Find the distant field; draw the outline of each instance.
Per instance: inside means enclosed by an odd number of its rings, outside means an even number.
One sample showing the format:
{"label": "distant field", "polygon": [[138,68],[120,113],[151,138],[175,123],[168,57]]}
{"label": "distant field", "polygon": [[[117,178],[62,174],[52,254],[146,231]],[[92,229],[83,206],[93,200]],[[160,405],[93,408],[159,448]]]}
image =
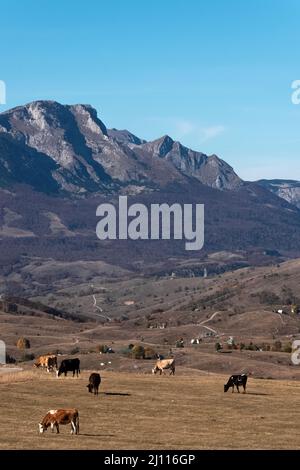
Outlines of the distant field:
{"label": "distant field", "polygon": [[[67,378],[57,379],[44,373],[30,370],[0,377],[1,422],[0,437],[0,449],[227,449],[298,449],[300,445],[300,425],[296,411],[299,406],[300,382],[249,379],[247,394],[223,393],[224,376],[219,375],[202,375],[198,372],[190,375],[181,375],[180,370],[175,377],[128,373],[103,372],[101,390],[98,398],[88,393],[86,387],[89,372],[85,371],[79,379]],[[52,434],[49,430],[43,435],[38,435],[38,422],[50,408],[77,407],[80,415],[80,436],[70,435],[70,426],[61,426],[61,435]]]}

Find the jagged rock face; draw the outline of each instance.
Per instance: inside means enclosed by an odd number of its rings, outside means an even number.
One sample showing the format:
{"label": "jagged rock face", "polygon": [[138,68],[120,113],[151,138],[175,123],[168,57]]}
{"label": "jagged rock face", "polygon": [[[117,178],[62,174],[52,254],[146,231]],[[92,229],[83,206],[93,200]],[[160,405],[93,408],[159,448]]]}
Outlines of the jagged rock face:
{"label": "jagged rock face", "polygon": [[257,183],[268,189],[277,195],[300,209],[300,182],[292,180],[261,180]]}
{"label": "jagged rock face", "polygon": [[142,147],[157,157],[165,159],[170,162],[182,173],[188,176],[192,176],[200,181],[204,184],[217,189],[236,189],[241,186],[242,181],[235,173],[232,167],[215,155],[208,156],[200,152],[194,151],[182,145],[181,143],[173,141],[169,136],[165,136],[160,139],[143,144]]}
{"label": "jagged rock face", "polygon": [[91,158],[91,151],[86,144],[82,129],[89,135],[96,135],[101,139],[108,138],[105,126],[96,117],[94,110],[89,106],[82,105],[76,106],[63,106],[58,103],[49,101],[39,101],[31,103],[26,106],[18,107],[0,115],[0,122],[2,133],[7,135],[20,144],[19,153],[36,151],[40,157],[37,161],[35,171],[40,174],[51,159],[54,166],[51,171],[52,178],[56,181],[58,187],[69,192],[78,192],[86,190],[94,191],[110,180],[109,175],[106,175],[104,169]]}
{"label": "jagged rock face", "polygon": [[108,129],[108,135],[120,143],[122,143],[130,146],[130,144],[139,145],[140,145],[147,142],[146,141],[138,137],[130,132],[126,130],[118,130],[114,128],[112,129]]}
{"label": "jagged rock face", "polygon": [[7,184],[20,183],[26,183],[35,188],[43,190],[46,193],[59,193],[59,185],[53,176],[59,166],[49,157],[25,146],[17,140],[14,140],[10,134],[0,133],[0,187]]}
{"label": "jagged rock face", "polygon": [[146,142],[127,131],[109,130],[97,116],[97,112],[89,105],[62,105],[53,101],[37,101],[10,110],[0,114],[0,182],[11,181],[27,183],[39,190],[45,191],[44,186],[50,191],[70,193],[86,193],[118,190],[122,187],[132,185],[158,189],[171,182],[181,183],[190,177],[196,178],[202,183],[214,188],[231,190],[239,187],[242,182],[229,165],[214,155],[210,156],[190,150],[167,136],[152,142]]}

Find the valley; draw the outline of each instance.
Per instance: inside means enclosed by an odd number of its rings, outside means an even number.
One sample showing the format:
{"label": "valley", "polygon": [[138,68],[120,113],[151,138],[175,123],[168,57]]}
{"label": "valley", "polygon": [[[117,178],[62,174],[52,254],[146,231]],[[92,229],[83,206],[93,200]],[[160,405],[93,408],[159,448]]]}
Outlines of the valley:
{"label": "valley", "polygon": [[[33,364],[35,358],[42,354],[59,352],[63,356],[79,356],[83,362],[83,367],[98,367],[103,358],[104,369],[149,372],[157,353],[165,356],[174,355],[179,368],[218,373],[249,372],[255,377],[292,380],[300,378],[300,368],[291,362],[292,342],[300,337],[300,315],[294,312],[295,306],[300,304],[298,289],[300,274],[300,260],[294,260],[270,267],[249,267],[207,278],[156,277],[122,278],[95,277],[92,282],[53,286],[51,293],[41,296],[32,297],[30,301],[15,297],[5,297],[2,301],[1,326],[1,337],[7,345],[7,352],[19,362],[28,353],[35,357],[24,364]],[[19,336],[24,336],[30,340],[30,350],[20,350],[15,346]],[[129,345],[140,345],[146,352],[137,358],[130,353]],[[99,352],[104,345],[113,349],[115,353],[99,356]],[[178,347],[179,338],[183,340],[184,348]],[[192,339],[199,339],[198,343],[191,344]]]}

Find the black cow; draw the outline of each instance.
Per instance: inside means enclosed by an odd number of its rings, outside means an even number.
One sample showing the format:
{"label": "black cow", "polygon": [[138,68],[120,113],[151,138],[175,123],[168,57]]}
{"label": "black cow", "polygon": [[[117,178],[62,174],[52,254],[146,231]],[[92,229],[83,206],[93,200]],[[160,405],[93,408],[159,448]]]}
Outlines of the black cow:
{"label": "black cow", "polygon": [[89,393],[94,393],[94,395],[98,395],[98,392],[99,386],[101,382],[101,378],[99,373],[92,373],[89,378],[89,383],[87,386]]}
{"label": "black cow", "polygon": [[80,360],[77,358],[73,359],[66,359],[62,361],[59,368],[57,372],[57,377],[59,377],[63,372],[67,377],[67,372],[69,371],[73,372],[73,376],[74,378],[76,372],[77,378],[80,371]]}
{"label": "black cow", "polygon": [[232,387],[232,394],[234,391],[234,387],[235,385],[239,394],[239,386],[243,386],[244,392],[245,393],[246,393],[246,389],[247,379],[248,378],[246,374],[242,374],[240,375],[232,375],[229,379],[227,383],[228,384],[224,384],[224,392],[227,392],[230,387]]}

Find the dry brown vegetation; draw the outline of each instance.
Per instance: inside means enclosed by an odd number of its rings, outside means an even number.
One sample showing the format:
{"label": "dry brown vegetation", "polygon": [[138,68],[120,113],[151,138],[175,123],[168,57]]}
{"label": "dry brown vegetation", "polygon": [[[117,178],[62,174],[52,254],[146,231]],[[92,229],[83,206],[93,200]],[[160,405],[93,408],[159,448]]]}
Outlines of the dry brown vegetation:
{"label": "dry brown vegetation", "polygon": [[[186,370],[173,377],[168,376],[154,377],[150,375],[106,372],[102,373],[103,379],[98,397],[88,393],[86,387],[89,372],[84,372],[79,379],[65,378],[57,379],[50,375],[25,371],[6,379],[6,383],[0,383],[1,414],[1,426],[0,449],[6,449],[273,449],[297,449],[300,445],[300,425],[295,413],[298,406],[300,393],[300,384],[296,382],[259,380],[249,378],[247,394],[223,393],[223,384],[226,377],[213,374],[202,375],[194,370],[192,374]],[[48,431],[43,435],[38,435],[37,426],[39,421],[50,408],[78,407],[80,416],[80,436],[71,436],[69,426],[61,426],[61,432],[58,436]]]}
{"label": "dry brown vegetation", "polygon": [[[23,371],[0,375],[1,422],[0,449],[61,449],[65,448],[92,449],[280,449],[298,448],[300,444],[300,425],[295,417],[300,395],[300,367],[291,363],[290,344],[300,336],[300,315],[291,315],[286,304],[286,314],[280,315],[273,310],[284,306],[264,303],[268,299],[289,297],[294,301],[298,294],[300,278],[300,260],[295,260],[278,266],[244,269],[207,279],[191,278],[155,278],[94,281],[94,291],[104,310],[114,320],[104,324],[96,318],[91,293],[87,285],[60,288],[49,297],[34,299],[70,312],[86,314],[87,321],[80,323],[39,312],[24,311],[22,315],[12,312],[0,312],[1,338],[6,342],[8,354],[16,358]],[[67,357],[80,357],[82,373],[80,379],[64,378],[56,379],[53,374],[33,369],[33,361],[19,362],[24,360],[24,351],[17,350],[16,343],[21,334],[30,340],[30,352],[36,357],[42,354],[59,353],[59,361]],[[37,423],[49,409],[59,407],[78,407],[80,415],[80,436],[70,436],[68,427],[62,427],[59,437],[48,432],[41,437],[37,432]],[[171,348],[176,361],[176,377],[152,377],[150,373],[156,352],[168,357]],[[249,373],[248,394],[223,394],[223,383],[231,373]],[[88,394],[86,387],[90,370],[100,370],[103,377],[99,397]],[[226,341],[233,335],[236,344],[245,344],[247,348],[228,349]],[[129,344],[143,347],[146,355],[130,353]],[[99,354],[101,344],[114,349],[114,354]],[[217,332],[216,337],[204,337],[208,327]],[[175,342],[182,336],[185,348],[175,348]],[[191,345],[190,339],[202,336],[200,344]],[[216,352],[216,341],[224,346],[221,352]],[[135,302],[127,306],[126,301]]]}

